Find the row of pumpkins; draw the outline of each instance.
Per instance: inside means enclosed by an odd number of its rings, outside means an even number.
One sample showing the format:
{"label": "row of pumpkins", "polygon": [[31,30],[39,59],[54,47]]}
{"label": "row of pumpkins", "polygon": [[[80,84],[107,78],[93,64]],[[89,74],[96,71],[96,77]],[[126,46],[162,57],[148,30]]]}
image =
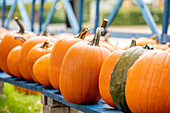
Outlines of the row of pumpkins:
{"label": "row of pumpkins", "polygon": [[[34,81],[48,87],[53,87],[58,90],[60,90],[64,98],[68,101],[75,104],[89,104],[96,103],[102,98],[109,105],[125,112],[170,112],[169,105],[170,107],[170,89],[169,85],[170,77],[170,58],[169,45],[165,44],[164,45],[158,44],[156,40],[145,38],[140,38],[136,40],[132,40],[131,47],[125,47],[126,50],[118,48],[111,44],[101,35],[104,29],[107,24],[107,20],[105,19],[102,26],[97,28],[96,34],[88,34],[89,29],[87,27],[83,27],[79,34],[76,35],[65,33],[56,36],[48,35],[46,31],[38,36],[29,31],[24,31],[24,28],[17,17],[15,19],[20,28],[20,31],[9,31],[2,28],[0,30],[1,43],[0,44],[0,66],[3,71],[8,74],[19,78],[23,78],[29,81]],[[153,49],[155,46],[163,48],[163,50]],[[152,47],[146,44],[148,44],[152,44]]]}

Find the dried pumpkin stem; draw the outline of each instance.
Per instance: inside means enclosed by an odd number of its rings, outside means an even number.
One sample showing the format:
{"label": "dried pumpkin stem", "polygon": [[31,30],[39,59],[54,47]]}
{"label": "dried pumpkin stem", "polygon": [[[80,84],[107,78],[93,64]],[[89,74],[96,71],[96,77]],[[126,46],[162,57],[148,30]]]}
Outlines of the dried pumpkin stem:
{"label": "dried pumpkin stem", "polygon": [[22,41],[23,44],[26,40],[26,38],[22,36],[15,36],[15,40],[19,40]]}
{"label": "dried pumpkin stem", "polygon": [[89,28],[85,26],[83,26],[78,36],[77,36],[74,38],[85,39],[85,37],[89,30]]}
{"label": "dried pumpkin stem", "polygon": [[24,28],[19,19],[17,18],[19,17],[15,17],[15,20],[18,25],[20,28],[19,34],[20,33],[24,34],[25,32]]}
{"label": "dried pumpkin stem", "polygon": [[154,39],[158,37],[158,35],[156,33],[154,36],[153,34],[150,38],[150,39]]}
{"label": "dried pumpkin stem", "polygon": [[104,29],[101,33],[101,35],[103,35],[103,31],[104,31],[107,25],[108,21],[108,19],[104,19],[101,27]]}
{"label": "dried pumpkin stem", "polygon": [[44,30],[42,34],[42,36],[47,36],[48,35],[48,31],[46,30]]}
{"label": "dried pumpkin stem", "polygon": [[48,41],[45,41],[43,45],[40,47],[46,49],[46,48],[50,48],[51,45],[50,44]]}
{"label": "dried pumpkin stem", "polygon": [[134,39],[132,39],[130,47],[132,47],[136,46],[136,40]]}
{"label": "dried pumpkin stem", "polygon": [[99,46],[100,39],[101,33],[101,32],[105,29],[98,27],[96,31],[95,38],[94,46],[95,44],[95,46]]}

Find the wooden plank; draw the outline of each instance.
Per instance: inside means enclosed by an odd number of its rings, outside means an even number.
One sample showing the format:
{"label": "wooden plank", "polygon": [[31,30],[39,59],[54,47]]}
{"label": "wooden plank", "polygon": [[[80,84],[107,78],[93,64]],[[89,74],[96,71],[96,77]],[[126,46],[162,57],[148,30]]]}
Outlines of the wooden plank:
{"label": "wooden plank", "polygon": [[[103,112],[110,113],[118,113],[122,112],[118,110],[110,107],[102,100],[96,104],[92,105],[81,105],[69,103],[69,102],[65,100],[59,91],[51,88],[46,88],[45,86],[37,84],[37,83],[30,82],[26,82],[26,80],[23,80],[23,83],[21,78],[21,80],[17,79],[14,76],[13,78],[9,77],[10,76],[2,72],[0,74],[0,81],[7,82],[11,84],[19,86],[25,88],[30,89],[32,90],[41,92],[43,95],[52,99],[53,99],[59,103],[59,105],[64,104],[66,107],[69,106],[68,109],[64,107],[64,108],[60,106],[60,108],[56,108],[59,109],[57,111],[60,111],[65,112],[69,111],[69,107],[73,108],[79,111],[91,113],[99,113]],[[51,107],[49,106],[44,104],[45,107],[47,111],[48,108],[49,110],[50,108],[49,113],[53,111],[55,111],[56,113],[56,109],[55,110],[54,107],[49,108]],[[50,99],[49,101],[51,101]]]}

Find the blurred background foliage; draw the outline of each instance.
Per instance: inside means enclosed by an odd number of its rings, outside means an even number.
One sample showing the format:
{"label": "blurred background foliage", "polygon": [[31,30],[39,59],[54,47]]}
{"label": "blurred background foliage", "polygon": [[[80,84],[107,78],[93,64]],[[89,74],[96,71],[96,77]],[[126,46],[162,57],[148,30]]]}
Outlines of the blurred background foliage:
{"label": "blurred background foliage", "polygon": [[[134,3],[130,3],[132,4],[128,6],[124,5],[121,7],[115,19],[112,23],[111,25],[144,25],[145,23],[145,22],[140,11],[139,7],[133,2]],[[56,10],[51,21],[51,23],[64,23],[66,20],[64,9],[64,8],[61,1],[60,0],[56,6]],[[163,7],[153,7],[150,3],[148,6],[157,24],[161,24],[162,22]],[[87,23],[87,25],[90,21],[90,11],[91,13],[90,5],[96,0],[84,0],[84,16],[83,14],[84,23]],[[45,3],[44,6],[44,21],[51,7],[52,7],[52,3]],[[107,18],[111,10],[109,11],[105,11],[105,10],[100,8],[100,20],[102,21],[103,18]],[[39,6],[41,5],[37,4],[36,5],[36,12],[35,21],[38,22],[39,18],[38,20]],[[21,17],[18,7],[17,7],[14,13],[13,18],[16,16],[18,16],[20,19]],[[31,15],[31,4],[27,4],[25,5],[29,15],[30,13]],[[9,11],[10,7],[10,6],[8,6],[7,8],[6,17]],[[114,4],[113,6],[112,4],[108,6],[112,8],[114,8]],[[104,2],[106,1],[110,1],[108,0],[100,0]],[[126,0],[131,2],[134,0]],[[94,9],[91,9],[95,11],[95,6]],[[100,5],[102,5],[101,3]]]}

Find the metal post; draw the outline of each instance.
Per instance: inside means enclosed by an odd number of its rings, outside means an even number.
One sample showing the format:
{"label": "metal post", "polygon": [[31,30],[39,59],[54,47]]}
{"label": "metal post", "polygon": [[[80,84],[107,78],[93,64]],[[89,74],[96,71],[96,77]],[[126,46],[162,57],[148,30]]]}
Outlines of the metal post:
{"label": "metal post", "polygon": [[45,21],[44,24],[42,31],[43,33],[44,29],[45,31],[52,18],[55,11],[55,7],[58,1],[59,0],[55,0],[52,7],[51,8]]}
{"label": "metal post", "polygon": [[79,31],[80,33],[83,21],[83,12],[84,4],[84,0],[79,0],[79,2],[78,0],[79,4],[78,8],[79,6],[78,11],[79,14],[78,15],[79,27]]}
{"label": "metal post", "polygon": [[115,6],[110,14],[109,13],[108,19],[108,23],[103,33],[104,35],[106,32],[106,30],[110,24],[111,24],[118,12],[122,4],[123,0],[119,0],[117,4]]}
{"label": "metal post", "polygon": [[8,26],[11,19],[15,10],[17,4],[17,0],[15,0],[13,5],[11,6],[7,19],[5,24],[5,28],[8,29]]}
{"label": "metal post", "polygon": [[44,0],[41,0],[40,8],[39,13],[39,34],[42,30],[42,26],[43,20],[43,10]]}
{"label": "metal post", "polygon": [[152,34],[157,34],[158,35],[158,39],[161,44],[161,37],[158,30],[157,26],[149,10],[147,6],[143,1],[144,0],[136,0],[138,4],[143,16],[145,21],[152,31]]}
{"label": "metal post", "polygon": [[99,4],[100,0],[96,0],[96,17],[95,21],[94,34],[95,34],[97,28],[99,23]]}
{"label": "metal post", "polygon": [[3,0],[2,7],[2,27],[4,27],[5,20],[5,16],[6,4],[6,0]]}
{"label": "metal post", "polygon": [[31,17],[31,31],[34,32],[34,23],[35,11],[35,0],[32,0],[32,4]]}
{"label": "metal post", "polygon": [[165,0],[164,3],[164,9],[162,23],[162,40],[160,40],[164,42],[163,39],[164,41],[166,36],[167,36],[169,21],[169,16],[170,10],[169,12],[170,8],[170,1],[169,0]]}

